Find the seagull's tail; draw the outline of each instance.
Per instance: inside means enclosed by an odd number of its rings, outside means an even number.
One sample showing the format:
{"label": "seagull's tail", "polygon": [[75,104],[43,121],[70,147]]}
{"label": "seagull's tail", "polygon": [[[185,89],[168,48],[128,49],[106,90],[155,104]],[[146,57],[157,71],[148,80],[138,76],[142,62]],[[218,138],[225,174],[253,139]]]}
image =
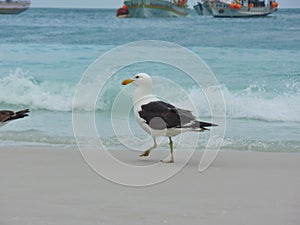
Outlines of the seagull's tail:
{"label": "seagull's tail", "polygon": [[30,111],[29,109],[25,109],[20,111],[19,111],[14,114],[16,115],[14,115],[7,120],[8,121],[14,120],[22,118],[29,116],[28,114]]}
{"label": "seagull's tail", "polygon": [[200,128],[200,131],[210,130],[206,127],[218,126],[219,125],[211,123],[200,121],[196,121],[196,124],[197,128]]}

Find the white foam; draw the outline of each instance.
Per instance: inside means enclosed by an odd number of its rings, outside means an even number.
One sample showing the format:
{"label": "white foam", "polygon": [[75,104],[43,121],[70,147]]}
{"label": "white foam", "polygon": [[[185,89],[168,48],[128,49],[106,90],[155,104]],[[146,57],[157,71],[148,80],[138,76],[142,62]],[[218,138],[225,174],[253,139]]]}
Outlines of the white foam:
{"label": "white foam", "polygon": [[[269,121],[291,121],[300,122],[300,107],[299,100],[300,98],[299,83],[286,84],[285,90],[281,91],[266,91],[264,87],[260,87],[256,85],[252,85],[242,90],[238,90],[234,91],[230,90],[225,86],[221,86],[227,108],[227,116],[230,118],[241,118],[262,120]],[[17,69],[7,76],[0,79],[0,105],[20,105],[34,109],[60,111],[72,111],[72,107],[74,95],[77,86],[77,82],[71,83],[67,83],[51,81],[38,82],[32,77],[26,75],[28,74],[20,69]],[[209,105],[201,90],[197,89],[188,90],[188,96],[198,110],[199,116],[203,117],[210,116]],[[106,88],[105,92],[98,101],[96,109],[102,111],[109,111],[115,97],[120,90],[115,84],[109,84]],[[76,109],[86,111],[94,110],[84,103],[84,97],[80,104],[76,106]],[[183,100],[173,103],[181,107],[185,107],[187,101]],[[166,96],[170,95],[170,90],[165,88]],[[86,89],[95,88],[87,86]],[[213,89],[209,91],[213,93]],[[164,96],[163,92],[161,95]]]}
{"label": "white foam", "polygon": [[[299,102],[300,98],[300,92],[288,89],[284,92],[279,93],[267,93],[263,88],[259,88],[255,85],[251,85],[251,86],[243,90],[239,91],[230,91],[226,86],[222,86],[223,97],[224,96],[227,109],[227,116],[230,118],[241,118],[262,120],[269,121],[291,121],[300,122],[300,106]],[[207,104],[206,99],[204,98],[202,93],[197,90],[190,90],[190,97],[196,105],[200,112],[205,116],[209,116],[209,111],[203,107]]]}
{"label": "white foam", "polygon": [[13,105],[21,105],[30,107],[32,109],[43,109],[50,110],[67,111],[71,110],[74,87],[70,86],[67,86],[67,84],[51,83],[47,81],[39,83],[32,77],[27,77],[25,72],[18,68],[8,76],[0,79],[0,104]]}

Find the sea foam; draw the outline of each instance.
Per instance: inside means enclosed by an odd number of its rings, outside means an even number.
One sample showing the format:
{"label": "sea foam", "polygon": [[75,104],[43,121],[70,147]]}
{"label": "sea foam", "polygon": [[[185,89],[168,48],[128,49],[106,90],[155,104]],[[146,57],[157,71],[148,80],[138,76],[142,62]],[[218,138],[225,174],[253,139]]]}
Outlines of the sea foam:
{"label": "sea foam", "polygon": [[[300,97],[299,84],[297,83],[286,84],[286,89],[279,92],[269,92],[263,87],[257,85],[253,85],[241,90],[231,90],[224,85],[220,86],[226,105],[228,118],[240,118],[270,121],[291,121],[300,122],[300,106],[299,101]],[[78,83],[74,82],[67,83],[63,82],[47,81],[39,82],[22,70],[18,68],[7,76],[0,79],[0,104],[2,107],[7,106],[23,106],[38,110],[62,111],[63,112],[72,111],[74,96]],[[104,92],[97,101],[96,110],[101,111],[108,111],[111,109],[114,99],[118,94],[121,87],[116,88],[115,84],[109,84],[105,88]],[[187,91],[188,96],[197,108],[199,115],[204,116],[210,116],[207,100],[204,96],[202,91],[198,89],[191,89]],[[84,99],[74,109],[85,111],[95,110],[88,105],[86,105]],[[184,103],[173,99],[172,103],[184,106]],[[170,95],[170,90],[166,89],[166,96]],[[89,91],[91,84],[86,84]]]}
{"label": "sea foam", "polygon": [[12,72],[7,76],[0,79],[0,105],[21,105],[25,107],[29,107],[32,109],[39,109],[59,111],[70,111],[72,107],[72,102],[74,90],[74,85],[63,83],[55,83],[47,81],[40,82],[36,81],[33,77],[27,75],[28,73],[23,71],[23,70],[19,68]]}

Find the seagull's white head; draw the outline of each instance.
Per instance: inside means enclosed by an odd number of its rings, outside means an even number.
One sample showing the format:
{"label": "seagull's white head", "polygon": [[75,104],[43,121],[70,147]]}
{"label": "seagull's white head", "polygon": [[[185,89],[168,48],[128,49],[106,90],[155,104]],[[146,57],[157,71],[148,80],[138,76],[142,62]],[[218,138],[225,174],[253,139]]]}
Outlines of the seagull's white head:
{"label": "seagull's white head", "polygon": [[127,79],[122,82],[122,85],[126,85],[132,83],[136,84],[138,87],[140,86],[144,88],[151,88],[152,86],[152,80],[150,76],[148,74],[144,73],[138,73],[140,74],[136,74],[132,79]]}
{"label": "seagull's white head", "polygon": [[152,80],[150,76],[148,74],[144,73],[138,73],[140,74],[136,74],[132,79],[127,79],[122,82],[122,85],[126,85],[132,83],[134,83],[136,86],[133,97],[133,102],[136,103],[143,99],[148,98],[150,97],[148,96],[152,96]]}

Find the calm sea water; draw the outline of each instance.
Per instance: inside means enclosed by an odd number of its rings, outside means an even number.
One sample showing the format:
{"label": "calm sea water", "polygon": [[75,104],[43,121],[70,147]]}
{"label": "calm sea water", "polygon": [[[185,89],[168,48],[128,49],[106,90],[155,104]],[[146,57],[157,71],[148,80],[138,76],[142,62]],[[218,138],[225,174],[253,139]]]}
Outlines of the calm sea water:
{"label": "calm sea water", "polygon": [[[30,9],[21,15],[0,15],[0,109],[12,109],[31,108],[30,117],[0,128],[0,146],[11,145],[53,144],[68,145],[75,144],[72,127],[72,103],[76,88],[84,72],[93,61],[106,52],[120,45],[135,41],[148,40],[157,40],[174,42],[195,52],[207,63],[216,76],[224,94],[227,108],[227,130],[222,149],[265,151],[300,151],[300,9],[281,9],[273,15],[263,18],[223,18],[201,17],[192,11],[186,18],[120,19],[115,18],[115,10],[59,9]],[[113,100],[122,88],[119,84],[121,80],[139,72],[147,72],[152,75],[173,79],[174,68],[154,66],[148,63],[122,71],[116,81],[107,84],[107,91],[97,102],[96,121],[104,142],[108,147],[123,149],[111,128],[110,113]],[[184,76],[177,76],[176,81],[186,90],[204,119],[210,117],[198,93]],[[138,127],[131,117],[133,129],[140,138],[148,137]],[[84,114],[89,110],[83,103],[78,109]],[[180,104],[175,97],[171,102]],[[203,147],[200,140],[199,149]],[[202,138],[208,138],[205,133]]]}

